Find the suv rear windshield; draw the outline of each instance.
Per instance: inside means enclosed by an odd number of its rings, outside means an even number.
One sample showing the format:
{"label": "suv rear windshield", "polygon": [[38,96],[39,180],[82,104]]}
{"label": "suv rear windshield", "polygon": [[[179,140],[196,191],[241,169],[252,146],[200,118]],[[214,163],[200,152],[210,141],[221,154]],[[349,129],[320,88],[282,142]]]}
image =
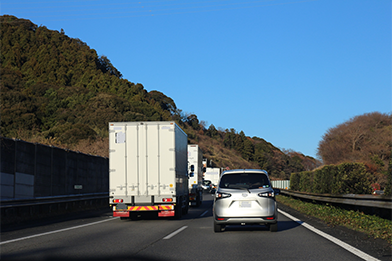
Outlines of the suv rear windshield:
{"label": "suv rear windshield", "polygon": [[236,174],[231,174],[223,175],[220,182],[219,187],[224,188],[241,189],[245,188],[246,189],[251,189],[266,188],[271,187],[271,185],[268,178],[265,174],[255,173],[240,173]]}

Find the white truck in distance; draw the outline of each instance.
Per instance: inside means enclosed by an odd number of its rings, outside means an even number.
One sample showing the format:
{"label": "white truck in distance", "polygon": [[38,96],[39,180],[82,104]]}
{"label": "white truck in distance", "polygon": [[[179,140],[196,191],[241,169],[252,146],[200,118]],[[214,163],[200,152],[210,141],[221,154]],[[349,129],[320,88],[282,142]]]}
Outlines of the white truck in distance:
{"label": "white truck in distance", "polygon": [[124,218],[137,218],[143,213],[155,213],[160,217],[174,217],[179,218],[188,212],[189,202],[187,152],[187,135],[173,122],[109,122],[109,202],[113,209],[113,216]]}
{"label": "white truck in distance", "polygon": [[188,170],[190,174],[189,183],[189,200],[192,205],[194,204],[197,208],[202,204],[203,196],[203,189],[202,187],[203,173],[202,152],[198,145],[192,144],[188,146]]}
{"label": "white truck in distance", "polygon": [[204,180],[210,180],[213,185],[218,185],[219,180],[221,172],[221,169],[219,168],[213,168],[207,167],[205,172],[204,175]]}

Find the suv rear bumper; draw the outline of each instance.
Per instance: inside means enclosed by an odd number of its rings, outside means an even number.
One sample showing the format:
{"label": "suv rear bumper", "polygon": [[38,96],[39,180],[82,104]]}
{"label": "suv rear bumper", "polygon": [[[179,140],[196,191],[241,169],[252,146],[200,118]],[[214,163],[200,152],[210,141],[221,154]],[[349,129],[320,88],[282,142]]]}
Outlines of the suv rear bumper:
{"label": "suv rear bumper", "polygon": [[267,219],[267,217],[257,217],[259,218],[251,217],[225,217],[224,220],[218,220],[219,217],[214,217],[214,220],[216,224],[225,225],[244,224],[273,224],[277,223],[277,219],[276,218],[272,219]]}

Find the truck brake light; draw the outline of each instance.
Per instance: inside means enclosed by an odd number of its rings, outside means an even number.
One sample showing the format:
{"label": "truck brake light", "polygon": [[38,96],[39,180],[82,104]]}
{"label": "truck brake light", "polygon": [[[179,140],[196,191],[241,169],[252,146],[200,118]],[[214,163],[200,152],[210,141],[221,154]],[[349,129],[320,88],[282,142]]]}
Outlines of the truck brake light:
{"label": "truck brake light", "polygon": [[173,198],[163,198],[162,201],[165,202],[173,202]]}
{"label": "truck brake light", "polygon": [[123,199],[115,199],[114,198],[113,203],[123,203]]}

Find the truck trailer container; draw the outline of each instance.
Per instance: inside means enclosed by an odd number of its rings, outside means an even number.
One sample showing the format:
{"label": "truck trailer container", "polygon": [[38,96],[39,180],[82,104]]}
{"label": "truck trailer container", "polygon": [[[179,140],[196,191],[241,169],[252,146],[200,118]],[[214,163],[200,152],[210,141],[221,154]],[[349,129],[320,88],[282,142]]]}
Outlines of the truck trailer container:
{"label": "truck trailer container", "polygon": [[207,166],[206,171],[204,174],[204,179],[206,180],[210,180],[214,186],[217,186],[218,184],[221,172],[221,169],[219,168],[212,168],[208,167]]}
{"label": "truck trailer container", "polygon": [[109,122],[109,201],[113,211],[113,216],[123,218],[134,218],[139,216],[143,213],[155,213],[160,217],[174,217],[179,218],[188,212],[189,202],[187,152],[187,136],[183,130],[173,122],[167,121],[160,122]]}
{"label": "truck trailer container", "polygon": [[190,174],[189,183],[189,200],[192,205],[198,207],[202,204],[203,196],[203,189],[202,185],[203,177],[203,173],[202,152],[199,146],[191,143],[188,147],[188,170]]}

